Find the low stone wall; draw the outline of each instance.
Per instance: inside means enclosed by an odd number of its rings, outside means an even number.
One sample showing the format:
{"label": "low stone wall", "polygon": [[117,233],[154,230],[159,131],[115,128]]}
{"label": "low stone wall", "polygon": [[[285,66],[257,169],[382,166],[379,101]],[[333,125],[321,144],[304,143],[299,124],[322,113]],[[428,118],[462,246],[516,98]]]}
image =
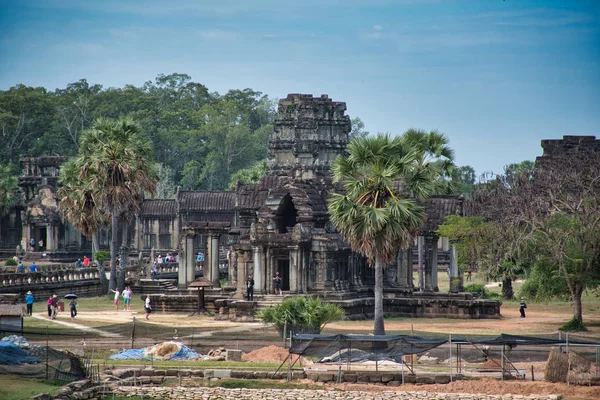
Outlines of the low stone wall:
{"label": "low stone wall", "polygon": [[500,398],[504,400],[558,400],[561,396],[553,395],[545,396],[541,395],[529,396],[507,395],[502,396],[478,394],[420,392],[412,391],[387,391],[374,393],[362,391],[313,390],[309,389],[228,389],[217,387],[212,388],[202,387],[116,387],[115,393],[121,396],[160,399],[188,399],[253,400],[285,400],[296,399],[319,400],[394,400],[401,399],[412,400],[416,399],[431,400],[459,400],[463,399],[478,400],[496,400]]}
{"label": "low stone wall", "polygon": [[[384,298],[384,314],[391,316],[415,318],[440,318],[463,319],[492,319],[501,317],[500,310],[502,302],[494,300],[473,299],[465,298],[463,294],[455,294],[423,295],[416,293],[409,297]],[[348,300],[329,301],[342,307],[349,319],[354,320],[373,318],[374,306],[374,297]]]}
{"label": "low stone wall", "polygon": [[113,394],[112,388],[108,385],[88,380],[83,380],[81,381],[73,382],[63,387],[57,395],[53,396],[43,393],[33,397],[29,400],[73,400],[96,399],[111,398]]}

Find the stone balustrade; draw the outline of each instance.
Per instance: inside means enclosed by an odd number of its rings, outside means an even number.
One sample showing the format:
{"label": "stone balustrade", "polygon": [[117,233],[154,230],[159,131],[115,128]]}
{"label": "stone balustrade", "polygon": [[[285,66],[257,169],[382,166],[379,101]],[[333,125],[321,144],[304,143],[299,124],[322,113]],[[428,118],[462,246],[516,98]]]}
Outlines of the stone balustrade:
{"label": "stone balustrade", "polygon": [[85,268],[79,269],[72,267],[70,268],[56,268],[33,273],[29,272],[25,273],[0,273],[0,283],[2,287],[6,287],[52,283],[68,282],[84,280],[98,280],[100,276],[97,268]]}

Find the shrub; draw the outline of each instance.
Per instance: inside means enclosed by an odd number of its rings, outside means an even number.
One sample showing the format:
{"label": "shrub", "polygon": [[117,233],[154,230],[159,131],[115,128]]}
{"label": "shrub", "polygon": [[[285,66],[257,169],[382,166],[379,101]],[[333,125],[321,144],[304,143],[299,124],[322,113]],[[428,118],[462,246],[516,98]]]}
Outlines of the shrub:
{"label": "shrub", "polygon": [[5,261],[5,266],[17,266],[18,264],[18,263],[15,259],[11,258],[10,258]]}
{"label": "shrub", "polygon": [[110,253],[107,251],[96,251],[93,255],[94,260],[97,261],[98,264],[101,265],[105,262],[104,261],[110,257]]}
{"label": "shrub", "polygon": [[465,285],[464,291],[476,294],[478,297],[482,297],[483,298],[485,293],[486,293],[485,285],[482,283],[472,283],[466,286]]}
{"label": "shrub", "polygon": [[572,319],[560,328],[559,329],[563,331],[574,331],[578,332],[587,331],[589,330],[584,326],[582,321],[573,317]]}
{"label": "shrub", "polygon": [[303,333],[320,333],[323,328],[327,323],[343,319],[345,314],[340,306],[329,303],[324,303],[321,298],[315,297],[300,297],[287,298],[281,303],[275,306],[269,307],[258,313],[258,317],[264,321],[262,322],[273,324],[282,337],[287,320],[287,330],[292,332],[292,334]]}

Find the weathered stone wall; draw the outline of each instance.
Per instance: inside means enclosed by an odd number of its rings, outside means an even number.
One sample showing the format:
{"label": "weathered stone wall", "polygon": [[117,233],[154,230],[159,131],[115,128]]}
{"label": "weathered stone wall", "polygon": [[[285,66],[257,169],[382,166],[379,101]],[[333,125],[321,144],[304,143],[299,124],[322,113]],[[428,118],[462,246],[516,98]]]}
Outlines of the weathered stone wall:
{"label": "weathered stone wall", "polygon": [[557,395],[534,395],[530,396],[512,395],[505,395],[499,396],[495,395],[452,393],[443,393],[407,391],[387,391],[374,393],[362,391],[313,390],[309,389],[228,389],[217,387],[213,388],[199,387],[119,387],[114,390],[118,395],[131,397],[140,396],[144,398],[163,399],[204,399],[237,400],[288,400],[295,399],[318,400],[396,400],[401,399],[412,400],[416,399],[431,400],[460,400],[464,399],[475,400],[495,400],[499,399],[508,400],[557,400],[561,397]]}

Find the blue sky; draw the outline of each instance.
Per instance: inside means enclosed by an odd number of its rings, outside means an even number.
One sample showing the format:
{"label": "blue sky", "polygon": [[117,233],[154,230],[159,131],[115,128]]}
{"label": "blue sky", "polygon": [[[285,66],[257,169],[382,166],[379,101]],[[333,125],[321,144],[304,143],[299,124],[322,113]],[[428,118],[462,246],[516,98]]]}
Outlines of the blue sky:
{"label": "blue sky", "polygon": [[409,128],[436,129],[447,134],[456,153],[457,165],[472,165],[479,174],[485,171],[501,172],[504,165],[541,155],[540,140],[568,134],[600,136],[600,1],[452,0],[304,0],[300,1],[232,0],[209,1],[157,0],[134,1],[118,0],[0,0],[0,90],[20,83],[54,89],[83,78],[106,87],[143,83],[161,73],[185,72],[214,92],[249,87],[279,99],[290,93],[328,94],[335,100],[347,102],[349,116],[359,116],[371,132],[401,133]]}

